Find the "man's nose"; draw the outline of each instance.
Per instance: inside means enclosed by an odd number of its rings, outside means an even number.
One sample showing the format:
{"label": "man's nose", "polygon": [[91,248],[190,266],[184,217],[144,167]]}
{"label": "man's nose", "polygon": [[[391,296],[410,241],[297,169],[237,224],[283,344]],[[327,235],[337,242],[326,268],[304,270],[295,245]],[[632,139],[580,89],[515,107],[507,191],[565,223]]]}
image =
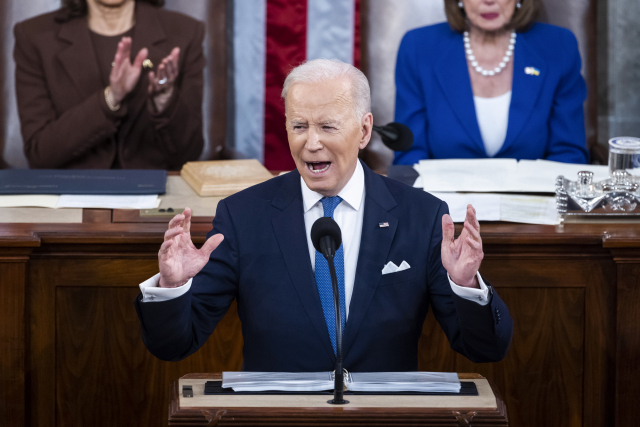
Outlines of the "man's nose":
{"label": "man's nose", "polygon": [[309,127],[309,128],[307,141],[305,145],[306,149],[310,151],[316,151],[322,149],[323,147],[320,134],[314,125]]}

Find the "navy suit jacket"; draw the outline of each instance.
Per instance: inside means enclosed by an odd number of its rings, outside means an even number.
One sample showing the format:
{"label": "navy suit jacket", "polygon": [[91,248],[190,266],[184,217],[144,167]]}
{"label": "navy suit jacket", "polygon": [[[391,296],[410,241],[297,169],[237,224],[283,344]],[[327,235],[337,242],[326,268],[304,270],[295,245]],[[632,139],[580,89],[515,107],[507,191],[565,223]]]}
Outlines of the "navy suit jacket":
{"label": "navy suit jacket", "polygon": [[[518,33],[515,46],[512,94],[505,142],[495,158],[544,159],[572,163],[586,163],[588,159],[584,122],[583,103],[586,97],[586,85],[580,73],[581,61],[576,38],[569,30],[546,24],[535,23],[527,32]],[[414,145],[409,151],[396,152],[394,164],[413,164],[423,159],[466,158],[487,158],[477,119],[462,34],[452,31],[446,22],[413,30],[404,35],[399,51],[396,68],[396,102],[395,121],[409,126],[414,134]],[[539,72],[538,76],[525,73],[527,67],[535,67]]]}
{"label": "navy suit jacket", "polygon": [[[141,302],[141,295],[136,298],[135,305],[141,321],[143,339],[148,349],[161,360],[181,360],[202,347],[232,302],[236,298],[244,341],[244,371],[329,371],[334,369],[335,359],[311,265],[305,229],[300,176],[296,170],[226,198],[219,203],[211,234],[222,233],[225,239],[212,254],[208,263],[194,278],[190,290],[178,299],[162,302]],[[504,357],[512,337],[512,322],[507,308],[495,292],[486,307],[453,294],[441,261],[441,216],[449,211],[445,203],[427,193],[375,174],[364,165],[366,191],[362,235],[353,293],[343,341],[344,368],[353,371],[409,371],[418,369],[418,343],[427,311],[430,306],[454,349],[476,362],[498,361]],[[386,275],[381,274],[384,265],[392,260],[398,266],[403,260],[409,263],[411,269]],[[382,222],[388,222],[389,227],[379,227]]]}

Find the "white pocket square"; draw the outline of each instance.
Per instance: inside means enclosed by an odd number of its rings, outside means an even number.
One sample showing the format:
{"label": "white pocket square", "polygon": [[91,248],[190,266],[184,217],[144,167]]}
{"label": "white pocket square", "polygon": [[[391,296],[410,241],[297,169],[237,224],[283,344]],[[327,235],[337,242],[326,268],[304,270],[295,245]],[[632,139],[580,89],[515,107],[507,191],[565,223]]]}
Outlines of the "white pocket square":
{"label": "white pocket square", "polygon": [[382,271],[382,275],[398,272],[406,270],[410,268],[410,265],[405,261],[403,261],[400,265],[400,266],[395,265],[392,261],[389,261],[385,266]]}

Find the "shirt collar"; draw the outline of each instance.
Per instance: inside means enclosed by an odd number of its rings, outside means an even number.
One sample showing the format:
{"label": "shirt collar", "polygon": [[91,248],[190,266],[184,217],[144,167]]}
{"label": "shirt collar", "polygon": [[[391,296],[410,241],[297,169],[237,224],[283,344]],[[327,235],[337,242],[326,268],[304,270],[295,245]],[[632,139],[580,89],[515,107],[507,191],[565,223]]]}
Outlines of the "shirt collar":
{"label": "shirt collar", "polygon": [[[358,159],[355,171],[350,179],[343,189],[339,192],[338,196],[352,208],[357,211],[359,210],[364,192],[364,170],[359,160]],[[324,196],[309,189],[302,177],[300,177],[304,207],[304,212],[306,213],[320,201]]]}

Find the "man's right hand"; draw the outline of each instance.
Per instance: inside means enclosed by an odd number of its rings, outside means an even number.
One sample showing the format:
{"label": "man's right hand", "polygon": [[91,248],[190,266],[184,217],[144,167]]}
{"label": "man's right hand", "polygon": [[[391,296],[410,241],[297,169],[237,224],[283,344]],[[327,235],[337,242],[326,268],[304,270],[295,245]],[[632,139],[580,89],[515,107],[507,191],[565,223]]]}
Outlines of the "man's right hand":
{"label": "man's right hand", "polygon": [[182,214],[177,215],[170,221],[168,229],[165,233],[164,240],[158,255],[159,261],[160,277],[159,286],[167,288],[182,286],[198,273],[207,263],[211,254],[225,238],[222,234],[216,234],[210,237],[199,251],[194,245],[190,236],[191,210],[187,207]]}

